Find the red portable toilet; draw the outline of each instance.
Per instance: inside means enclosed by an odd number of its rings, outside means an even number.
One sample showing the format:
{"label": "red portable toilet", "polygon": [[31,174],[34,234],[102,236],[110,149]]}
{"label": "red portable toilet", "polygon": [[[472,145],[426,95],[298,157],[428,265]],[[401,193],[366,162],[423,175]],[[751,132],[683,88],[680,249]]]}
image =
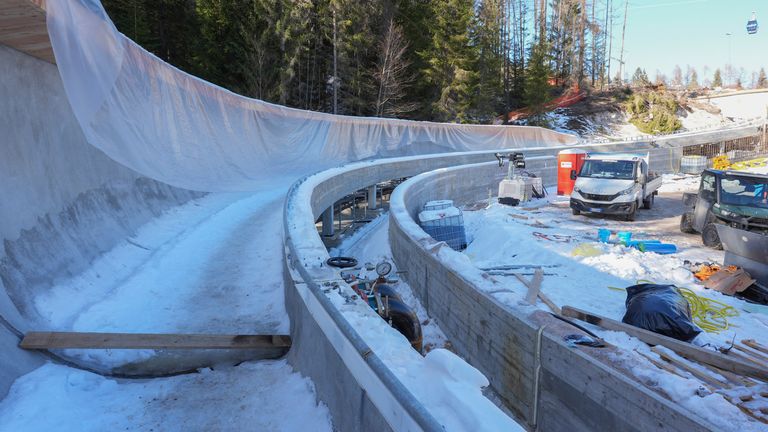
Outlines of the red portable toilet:
{"label": "red portable toilet", "polygon": [[582,166],[587,155],[586,151],[578,149],[569,149],[558,152],[557,185],[557,195],[570,195],[573,189],[575,181],[571,179],[571,172],[574,171],[578,174]]}

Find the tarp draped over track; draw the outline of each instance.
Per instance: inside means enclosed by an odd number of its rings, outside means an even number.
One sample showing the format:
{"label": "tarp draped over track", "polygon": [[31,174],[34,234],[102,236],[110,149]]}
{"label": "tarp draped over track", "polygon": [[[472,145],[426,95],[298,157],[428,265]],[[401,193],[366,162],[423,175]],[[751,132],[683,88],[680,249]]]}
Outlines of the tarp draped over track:
{"label": "tarp draped over track", "polygon": [[348,162],[374,157],[403,156],[430,153],[554,145],[576,142],[576,138],[544,129],[512,126],[466,125],[341,116],[288,108],[241,96],[182,72],[149,53],[117,31],[98,0],[47,0],[48,28],[57,63],[70,104],[89,142],[115,160],[144,175],[180,187],[202,191],[255,190],[286,182],[316,171]]}

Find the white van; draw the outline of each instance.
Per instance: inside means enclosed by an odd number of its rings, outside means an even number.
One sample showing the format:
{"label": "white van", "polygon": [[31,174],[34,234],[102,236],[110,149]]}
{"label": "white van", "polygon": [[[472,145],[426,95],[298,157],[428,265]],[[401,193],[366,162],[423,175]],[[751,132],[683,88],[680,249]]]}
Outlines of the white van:
{"label": "white van", "polygon": [[598,153],[588,155],[579,173],[571,170],[571,178],[576,180],[570,199],[570,206],[575,216],[583,212],[618,215],[624,215],[628,221],[634,220],[638,208],[650,209],[662,183],[662,179],[658,174],[648,172],[649,154],[642,155],[634,154],[607,154]]}

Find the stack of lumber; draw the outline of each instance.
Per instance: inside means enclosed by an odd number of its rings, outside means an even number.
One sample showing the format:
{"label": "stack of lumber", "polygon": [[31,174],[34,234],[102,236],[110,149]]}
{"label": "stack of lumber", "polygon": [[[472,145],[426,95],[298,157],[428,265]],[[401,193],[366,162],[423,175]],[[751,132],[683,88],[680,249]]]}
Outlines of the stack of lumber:
{"label": "stack of lumber", "polygon": [[589,323],[611,331],[622,331],[641,340],[651,346],[651,354],[635,351],[639,355],[661,370],[688,379],[692,378],[701,381],[700,396],[714,393],[721,394],[726,400],[736,406],[747,415],[763,423],[768,424],[768,347],[753,340],[744,340],[734,343],[730,349],[719,352],[703,348],[604,317],[587,312],[565,305],[562,309],[562,315]]}

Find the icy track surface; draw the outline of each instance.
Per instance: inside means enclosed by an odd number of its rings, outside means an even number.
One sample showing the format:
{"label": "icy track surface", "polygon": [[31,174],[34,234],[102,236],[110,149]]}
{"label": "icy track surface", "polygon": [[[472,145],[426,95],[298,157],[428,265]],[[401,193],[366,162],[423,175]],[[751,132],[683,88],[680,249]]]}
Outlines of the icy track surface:
{"label": "icy track surface", "polygon": [[47,364],[16,381],[10,391],[9,395],[0,405],[0,432],[72,431],[317,431],[332,431],[329,411],[324,404],[316,405],[314,387],[310,380],[293,371],[285,360],[247,363],[218,370],[204,369],[195,374],[152,380],[119,381],[62,366]]}
{"label": "icy track surface", "polygon": [[[282,224],[281,213],[284,191],[250,194],[212,194],[172,210],[141,228],[137,235],[97,259],[87,271],[71,279],[62,281],[47,294],[36,299],[36,310],[56,330],[109,332],[230,333],[285,334],[290,330],[284,303],[281,254],[277,253],[282,247]],[[153,356],[153,351],[121,350],[68,350],[68,354],[113,366]]]}

